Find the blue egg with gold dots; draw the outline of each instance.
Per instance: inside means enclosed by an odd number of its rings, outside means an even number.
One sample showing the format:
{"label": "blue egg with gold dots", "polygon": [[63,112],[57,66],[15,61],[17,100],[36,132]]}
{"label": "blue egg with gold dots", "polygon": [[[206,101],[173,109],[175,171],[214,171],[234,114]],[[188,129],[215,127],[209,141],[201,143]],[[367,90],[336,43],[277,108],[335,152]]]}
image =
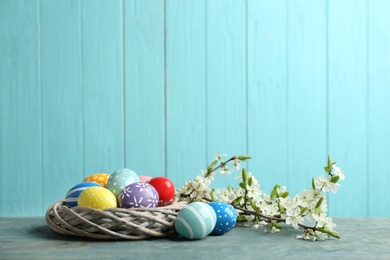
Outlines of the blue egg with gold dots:
{"label": "blue egg with gold dots", "polygon": [[236,225],[237,219],[237,215],[233,207],[224,202],[210,202],[209,205],[213,208],[215,212],[217,217],[216,224],[212,232],[211,231],[211,235],[222,235],[228,232]]}

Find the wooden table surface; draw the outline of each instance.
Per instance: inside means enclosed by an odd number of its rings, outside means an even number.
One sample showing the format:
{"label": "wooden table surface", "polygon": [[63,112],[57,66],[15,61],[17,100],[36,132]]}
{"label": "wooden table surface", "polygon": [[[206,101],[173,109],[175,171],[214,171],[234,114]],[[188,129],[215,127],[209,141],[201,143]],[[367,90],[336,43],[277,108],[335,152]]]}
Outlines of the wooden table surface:
{"label": "wooden table surface", "polygon": [[210,236],[200,240],[188,241],[174,235],[167,238],[136,241],[102,241],[58,235],[47,226],[43,217],[22,217],[16,218],[0,217],[0,259],[143,259],[272,259],[359,259],[390,259],[390,219],[363,219],[359,218],[349,219],[334,219],[342,239],[331,239],[319,242],[311,242],[295,239],[296,235],[302,234],[302,230],[296,230],[287,225],[282,232],[274,234],[268,234],[260,230],[241,227],[236,227],[230,232],[222,236]]}

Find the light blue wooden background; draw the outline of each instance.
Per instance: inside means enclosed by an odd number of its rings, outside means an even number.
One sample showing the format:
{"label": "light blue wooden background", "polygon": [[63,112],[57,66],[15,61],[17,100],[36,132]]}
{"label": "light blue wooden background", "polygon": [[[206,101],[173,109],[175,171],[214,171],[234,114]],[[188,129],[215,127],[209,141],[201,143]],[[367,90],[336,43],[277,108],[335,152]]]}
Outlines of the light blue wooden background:
{"label": "light blue wooden background", "polygon": [[[178,187],[195,176],[219,153],[252,155],[253,159],[245,165],[259,180],[265,193],[269,193],[274,184],[286,185],[292,195],[311,186],[311,178],[322,174],[328,153],[344,169],[347,177],[337,194],[329,196],[329,215],[336,217],[390,217],[390,1],[384,0],[275,0],[271,1],[255,0],[164,0],[143,1],[129,0],[84,1],[58,0],[0,0],[0,169],[1,173],[0,216],[20,216],[43,215],[50,204],[64,197],[68,189],[92,173],[103,172],[112,173],[116,168],[129,167],[141,175],[168,176]],[[236,185],[234,176],[218,177],[214,186]]]}

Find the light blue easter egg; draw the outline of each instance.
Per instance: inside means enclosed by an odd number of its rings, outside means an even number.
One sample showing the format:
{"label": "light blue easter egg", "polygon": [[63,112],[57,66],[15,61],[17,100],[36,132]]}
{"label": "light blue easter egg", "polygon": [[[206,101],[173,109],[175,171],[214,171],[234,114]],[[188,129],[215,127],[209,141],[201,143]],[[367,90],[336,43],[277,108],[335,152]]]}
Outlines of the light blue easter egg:
{"label": "light blue easter egg", "polygon": [[129,169],[125,168],[121,169],[119,169],[112,173],[109,178],[107,183],[107,187],[106,188],[110,190],[116,197],[118,197],[122,190],[127,186],[131,184],[136,182],[140,182],[139,176],[133,171]]}
{"label": "light blue easter egg", "polygon": [[224,202],[212,202],[208,204],[214,209],[214,210],[216,214],[217,218],[215,227],[211,233],[213,235],[222,235],[230,231],[236,224],[237,220],[237,216],[236,212],[232,206]]}
{"label": "light blue easter egg", "polygon": [[202,202],[193,202],[184,207],[179,213],[174,223],[175,231],[180,235],[188,239],[200,239],[205,237],[211,233],[214,228],[216,224],[216,214],[213,208],[207,204]]}
{"label": "light blue easter egg", "polygon": [[74,207],[78,205],[77,200],[78,202],[78,198],[82,191],[83,191],[87,188],[95,186],[97,186],[101,187],[101,185],[95,182],[84,182],[75,186],[69,190],[65,197],[65,203],[70,207]]}

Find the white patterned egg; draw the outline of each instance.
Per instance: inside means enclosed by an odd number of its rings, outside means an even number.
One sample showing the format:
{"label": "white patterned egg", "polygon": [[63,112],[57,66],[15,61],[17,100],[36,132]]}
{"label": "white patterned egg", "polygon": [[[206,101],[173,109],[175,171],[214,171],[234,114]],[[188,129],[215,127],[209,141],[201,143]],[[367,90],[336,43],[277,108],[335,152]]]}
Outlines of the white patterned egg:
{"label": "white patterned egg", "polygon": [[108,180],[107,185],[107,189],[109,189],[117,198],[121,192],[124,188],[130,184],[135,182],[139,182],[140,180],[138,176],[135,172],[131,170],[126,168],[122,168],[117,170],[111,174]]}
{"label": "white patterned egg", "polygon": [[120,207],[125,208],[152,208],[157,207],[159,200],[159,196],[157,190],[151,185],[147,183],[141,182],[137,182],[129,185],[124,188],[118,197],[118,202]]}

